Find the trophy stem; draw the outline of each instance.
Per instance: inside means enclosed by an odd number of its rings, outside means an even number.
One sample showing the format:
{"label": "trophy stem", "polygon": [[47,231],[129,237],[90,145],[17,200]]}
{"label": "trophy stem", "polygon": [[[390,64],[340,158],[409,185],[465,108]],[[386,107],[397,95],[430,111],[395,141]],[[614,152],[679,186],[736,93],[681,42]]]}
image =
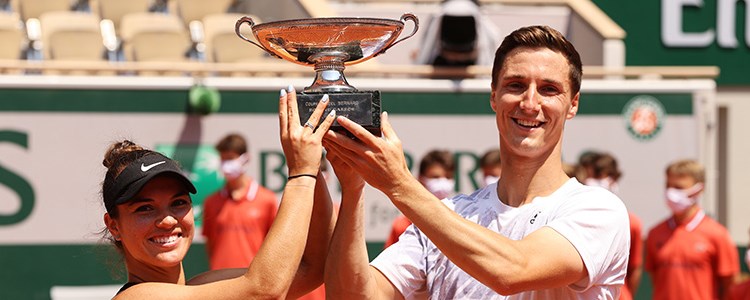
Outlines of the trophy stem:
{"label": "trophy stem", "polygon": [[344,62],[348,57],[348,55],[344,53],[336,51],[337,52],[325,52],[314,55],[309,59],[315,63],[315,78],[311,86],[305,88],[303,92],[353,92],[358,90],[352,86],[349,85],[344,75],[343,70],[345,69]]}

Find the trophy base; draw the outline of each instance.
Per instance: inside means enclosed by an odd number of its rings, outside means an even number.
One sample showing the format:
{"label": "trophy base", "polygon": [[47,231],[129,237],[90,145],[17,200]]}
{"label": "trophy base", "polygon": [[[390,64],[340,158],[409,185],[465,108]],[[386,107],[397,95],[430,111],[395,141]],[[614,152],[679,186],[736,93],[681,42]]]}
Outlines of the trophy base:
{"label": "trophy base", "polygon": [[[300,117],[300,122],[304,124],[309,118],[320,100],[325,93],[329,95],[329,103],[323,115],[326,116],[332,109],[336,109],[337,116],[344,116],[362,126],[371,133],[376,136],[381,136],[381,122],[380,118],[381,110],[381,100],[379,91],[356,91],[352,92],[330,92],[324,93],[320,92],[307,92],[297,93],[297,101]],[[353,137],[353,135],[336,122],[332,125],[331,130]]]}

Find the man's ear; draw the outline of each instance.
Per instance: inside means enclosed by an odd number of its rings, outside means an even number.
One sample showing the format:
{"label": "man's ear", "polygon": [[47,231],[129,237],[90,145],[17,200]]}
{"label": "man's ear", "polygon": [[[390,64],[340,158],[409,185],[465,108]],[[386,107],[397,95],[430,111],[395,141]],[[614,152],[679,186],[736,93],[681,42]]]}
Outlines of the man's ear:
{"label": "man's ear", "polygon": [[571,100],[571,104],[567,115],[567,119],[571,119],[575,116],[577,115],[578,110],[579,106],[579,102],[580,92],[578,92]]}
{"label": "man's ear", "polygon": [[495,101],[494,101],[496,93],[495,94],[494,88],[492,92],[491,91],[490,103],[491,107],[493,111],[493,112],[497,112]]}
{"label": "man's ear", "polygon": [[117,221],[110,217],[109,213],[105,213],[104,216],[104,222],[109,232],[115,240],[119,241],[120,239],[120,233]]}

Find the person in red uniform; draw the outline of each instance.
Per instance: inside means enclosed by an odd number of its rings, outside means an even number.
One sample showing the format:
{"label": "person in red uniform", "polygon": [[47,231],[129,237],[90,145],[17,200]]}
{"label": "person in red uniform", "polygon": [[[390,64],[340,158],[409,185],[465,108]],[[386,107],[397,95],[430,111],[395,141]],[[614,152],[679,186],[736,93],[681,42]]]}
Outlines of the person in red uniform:
{"label": "person in red uniform", "polygon": [[[454,177],[455,164],[452,154],[446,150],[432,150],[425,155],[420,162],[418,179],[432,194],[441,199],[451,196],[453,194],[455,186]],[[384,246],[386,248],[394,243],[398,241],[399,236],[413,223],[402,214],[401,214],[393,221],[391,232]]]}
{"label": "person in red uniform", "polygon": [[666,196],[667,204],[673,215],[650,230],[646,243],[647,252],[645,266],[652,278],[654,289],[653,299],[679,299],[683,300],[698,299],[728,299],[729,291],[739,271],[738,251],[726,228],[705,214],[697,202],[704,188],[704,169],[698,162],[691,160],[680,160],[669,165],[666,171]]}
{"label": "person in red uniform", "polygon": [[225,186],[207,198],[204,204],[203,234],[206,238],[206,248],[209,260],[209,266],[211,270],[230,268],[247,268],[258,251],[276,215],[278,204],[275,194],[262,186],[254,179],[245,174],[250,160],[247,151],[247,143],[243,137],[237,134],[229,134],[218,142],[215,146],[221,157],[221,171],[226,180]]}
{"label": "person in red uniform", "polygon": [[[643,263],[643,253],[642,224],[639,218],[633,213],[629,211],[628,214],[630,226],[630,244],[629,257],[625,282],[621,290],[620,300],[632,300],[639,286],[642,275]],[[588,152],[583,155],[581,160],[587,169],[586,173],[592,175],[583,180],[586,185],[599,186],[617,194],[619,190],[618,182],[622,174],[618,166],[617,160],[609,153]]]}

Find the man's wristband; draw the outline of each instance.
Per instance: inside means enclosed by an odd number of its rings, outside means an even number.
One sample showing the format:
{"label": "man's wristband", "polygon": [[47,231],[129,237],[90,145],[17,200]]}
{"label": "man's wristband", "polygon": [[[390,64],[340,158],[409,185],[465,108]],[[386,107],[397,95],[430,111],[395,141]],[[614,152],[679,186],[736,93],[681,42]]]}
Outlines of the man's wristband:
{"label": "man's wristband", "polygon": [[316,175],[308,174],[298,174],[296,175],[292,175],[287,178],[289,180],[296,178],[303,177],[311,177],[317,179],[317,177]]}

